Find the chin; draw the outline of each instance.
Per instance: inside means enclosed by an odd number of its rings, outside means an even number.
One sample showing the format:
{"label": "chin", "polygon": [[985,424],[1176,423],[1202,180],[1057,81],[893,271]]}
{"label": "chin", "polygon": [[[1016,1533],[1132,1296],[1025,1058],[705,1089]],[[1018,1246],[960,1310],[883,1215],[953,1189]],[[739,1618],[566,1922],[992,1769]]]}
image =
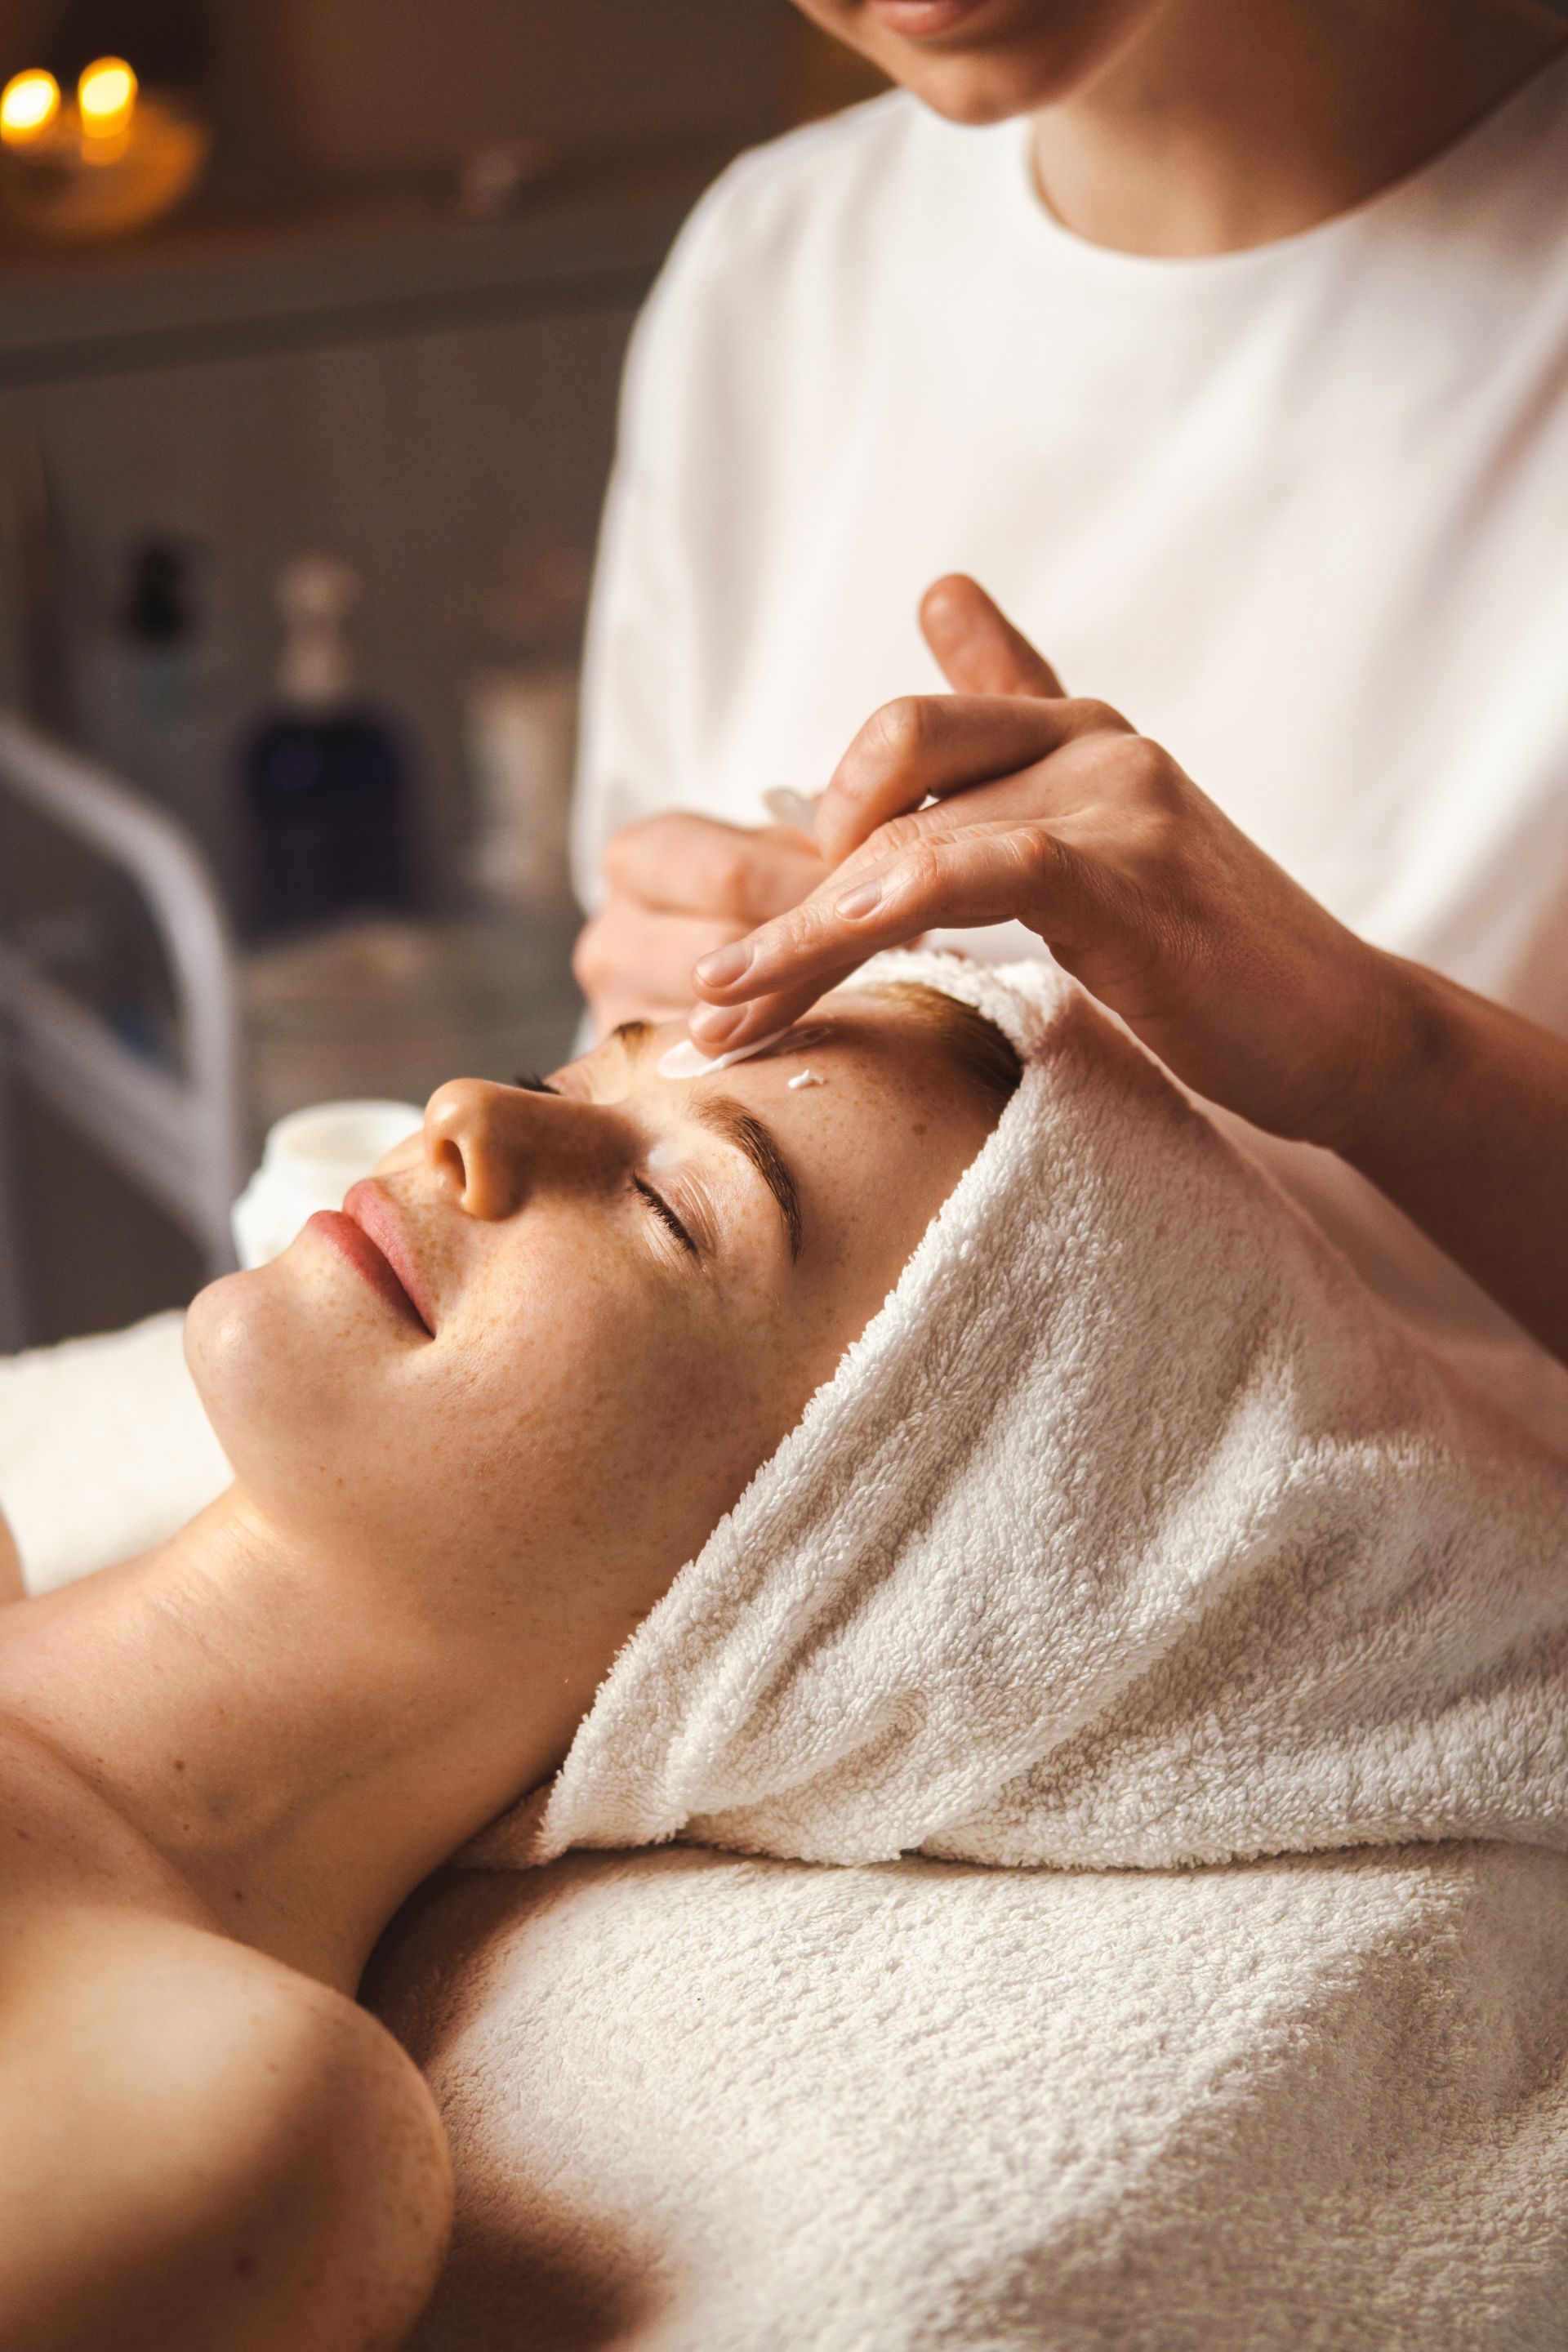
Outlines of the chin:
{"label": "chin", "polygon": [[223,1276],[199,1292],[187,1311],[184,1330],[184,1358],[204,1409],[232,1462],[247,1422],[266,1406],[279,1381],[281,1331],[274,1301],[269,1297],[268,1266]]}
{"label": "chin", "polygon": [[248,1273],[236,1273],[213,1281],[197,1294],[187,1310],[184,1333],[184,1349],[186,1364],[204,1405],[225,1364],[232,1360],[237,1351],[243,1351],[255,1276]]}
{"label": "chin", "polygon": [[1070,94],[1071,78],[1053,77],[1037,68],[1030,74],[1007,69],[1000,61],[978,59],[940,63],[933,59],[904,77],[905,86],[936,114],[961,126],[980,128],[1032,114]]}
{"label": "chin", "polygon": [[201,1290],[188,1309],[184,1331],[185,1360],[204,1410],[237,1477],[262,1476],[309,1437],[308,1452],[329,1441],[342,1420],[345,1400],[354,1394],[354,1383],[345,1384],[341,1350],[323,1346],[321,1320],[300,1311],[301,1301],[281,1259],[252,1271],[224,1276]]}
{"label": "chin", "polygon": [[940,42],[901,38],[883,29],[862,5],[847,7],[836,0],[824,6],[804,0],[805,11],[831,33],[858,49],[933,110],[958,124],[979,127],[1034,113],[1080,94],[1119,57],[1144,22],[1158,10],[1162,0],[1015,0],[984,11],[971,40],[959,37]]}

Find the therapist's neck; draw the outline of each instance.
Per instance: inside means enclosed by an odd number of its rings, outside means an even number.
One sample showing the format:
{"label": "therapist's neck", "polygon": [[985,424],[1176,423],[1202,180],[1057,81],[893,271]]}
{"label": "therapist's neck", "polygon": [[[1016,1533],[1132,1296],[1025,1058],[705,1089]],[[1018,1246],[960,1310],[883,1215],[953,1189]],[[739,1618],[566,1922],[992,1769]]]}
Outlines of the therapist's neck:
{"label": "therapist's neck", "polygon": [[1429,160],[1525,79],[1568,35],[1563,24],[1531,0],[1171,0],[1089,87],[1036,116],[1035,156],[1040,191],[1056,216],[1085,240],[1138,254],[1187,257],[1241,249],[1301,233],[1363,202]]}

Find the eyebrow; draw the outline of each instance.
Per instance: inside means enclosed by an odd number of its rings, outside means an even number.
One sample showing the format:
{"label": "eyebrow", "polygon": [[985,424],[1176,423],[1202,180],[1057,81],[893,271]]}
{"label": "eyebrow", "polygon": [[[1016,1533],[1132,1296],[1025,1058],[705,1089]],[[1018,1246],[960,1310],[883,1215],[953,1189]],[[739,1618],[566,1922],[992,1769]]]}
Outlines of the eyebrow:
{"label": "eyebrow", "polygon": [[779,1209],[786,1229],[792,1259],[798,1259],[803,1241],[803,1221],[798,1190],[791,1171],[779,1150],[773,1134],[761,1119],[731,1097],[719,1096],[693,1101],[690,1115],[721,1140],[744,1156],[770,1191]]}
{"label": "eyebrow", "polygon": [[[804,1238],[804,1223],[797,1185],[769,1127],[731,1096],[716,1096],[693,1100],[689,1109],[694,1119],[746,1159],[771,1192],[785,1224],[792,1259],[798,1259]],[[636,1056],[646,1050],[655,1035],[654,1024],[635,1019],[617,1025],[611,1034],[628,1055]],[[809,1043],[805,1024],[799,1039],[803,1047]],[[815,1024],[829,1034],[828,1024]]]}

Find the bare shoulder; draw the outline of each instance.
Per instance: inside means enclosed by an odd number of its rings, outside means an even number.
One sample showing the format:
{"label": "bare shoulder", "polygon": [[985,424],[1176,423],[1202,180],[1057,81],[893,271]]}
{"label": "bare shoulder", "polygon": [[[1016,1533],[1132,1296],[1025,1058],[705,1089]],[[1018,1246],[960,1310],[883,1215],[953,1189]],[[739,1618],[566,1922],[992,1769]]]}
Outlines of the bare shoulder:
{"label": "bare shoulder", "polygon": [[450,2226],[451,2177],[444,2136],[430,2094],[411,2062],[375,2020],[342,1995],[211,1931],[150,1912],[108,1914],[97,1909],[47,1923],[0,2008],[0,2193],[8,2219],[0,2261],[0,2340],[13,2352],[81,2352],[110,2343],[130,2352],[373,2352],[402,2343],[434,2284]]}

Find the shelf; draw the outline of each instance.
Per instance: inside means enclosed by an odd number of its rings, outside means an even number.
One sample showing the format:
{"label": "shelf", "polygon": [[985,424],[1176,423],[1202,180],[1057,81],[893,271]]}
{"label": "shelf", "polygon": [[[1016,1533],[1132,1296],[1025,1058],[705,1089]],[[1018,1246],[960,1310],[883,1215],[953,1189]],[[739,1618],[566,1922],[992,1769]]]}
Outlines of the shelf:
{"label": "shelf", "polygon": [[87,255],[13,255],[0,273],[0,387],[43,384],[314,345],[370,342],[492,321],[637,301],[654,273],[715,159],[686,153],[650,169],[562,171],[499,224],[474,226],[438,209],[427,190],[396,190],[265,214],[195,219],[158,236]]}

